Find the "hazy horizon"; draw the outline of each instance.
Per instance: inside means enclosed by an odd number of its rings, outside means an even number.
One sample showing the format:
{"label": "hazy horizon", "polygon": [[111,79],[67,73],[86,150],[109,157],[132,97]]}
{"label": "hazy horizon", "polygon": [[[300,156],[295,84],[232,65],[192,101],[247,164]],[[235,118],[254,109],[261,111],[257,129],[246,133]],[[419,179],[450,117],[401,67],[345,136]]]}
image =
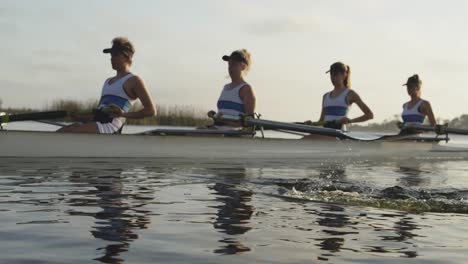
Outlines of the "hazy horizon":
{"label": "hazy horizon", "polygon": [[[0,31],[3,36],[2,58],[0,83],[1,91],[0,98],[4,107],[27,107],[38,108],[56,99],[90,100],[98,98],[105,79],[113,75],[108,55],[102,53],[102,49],[110,46],[112,38],[125,35],[137,46],[132,71],[142,77],[158,105],[192,105],[197,108],[209,110],[214,109],[222,86],[229,81],[226,64],[220,58],[236,49],[247,48],[253,56],[252,68],[246,79],[254,88],[257,98],[257,111],[267,119],[294,120],[319,119],[322,95],[332,89],[326,70],[334,61],[342,61],[350,65],[352,70],[352,86],[372,109],[375,117],[371,122],[380,122],[402,112],[402,103],[409,99],[403,84],[410,75],[418,73],[423,81],[422,97],[430,101],[437,118],[451,119],[468,111],[464,108],[465,90],[464,73],[468,72],[467,37],[463,33],[468,22],[468,1],[374,1],[370,0],[292,1],[251,0],[149,1],[40,1],[26,0],[18,1],[2,0],[0,4]],[[354,105],[349,116],[354,117],[361,114]]]}

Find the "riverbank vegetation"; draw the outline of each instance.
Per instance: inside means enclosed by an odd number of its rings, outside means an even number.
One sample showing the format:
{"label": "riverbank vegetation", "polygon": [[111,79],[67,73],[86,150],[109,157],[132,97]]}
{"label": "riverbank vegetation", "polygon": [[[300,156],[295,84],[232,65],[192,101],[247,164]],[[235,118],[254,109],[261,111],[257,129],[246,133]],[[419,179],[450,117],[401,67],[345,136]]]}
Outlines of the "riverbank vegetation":
{"label": "riverbank vegetation", "polygon": [[[207,117],[207,111],[188,105],[175,105],[173,106],[157,105],[157,115],[155,116],[143,119],[127,119],[126,123],[130,125],[150,125],[173,126],[204,126],[212,124],[212,120]],[[98,100],[82,101],[59,99],[48,103],[43,107],[39,109],[25,107],[21,108],[2,108],[0,103],[0,112],[13,113],[22,113],[44,111],[49,111],[64,110],[73,113],[91,113],[98,105]],[[131,111],[137,111],[142,108],[141,104],[136,103]],[[69,118],[57,121],[72,122]]]}
{"label": "riverbank vegetation", "polygon": [[[157,105],[157,116],[143,119],[128,119],[126,124],[135,125],[151,125],[174,126],[205,126],[213,123],[206,115],[207,110],[188,105],[172,105],[174,106]],[[81,101],[60,99],[54,100],[48,103],[40,109],[28,108],[2,108],[2,102],[0,98],[0,112],[13,113],[19,113],[43,111],[65,110],[71,112],[91,112],[98,104],[98,100]],[[351,130],[368,131],[376,131],[389,132],[397,130],[397,122],[401,119],[399,115],[396,115],[381,122],[368,123],[363,125],[357,124],[353,124]],[[450,120],[437,119],[439,124],[443,124],[448,123],[450,127],[457,128],[468,128],[468,114],[464,114]],[[136,103],[131,111],[136,111],[142,107],[140,103]],[[68,119],[60,121],[66,121],[70,122],[71,120]]]}

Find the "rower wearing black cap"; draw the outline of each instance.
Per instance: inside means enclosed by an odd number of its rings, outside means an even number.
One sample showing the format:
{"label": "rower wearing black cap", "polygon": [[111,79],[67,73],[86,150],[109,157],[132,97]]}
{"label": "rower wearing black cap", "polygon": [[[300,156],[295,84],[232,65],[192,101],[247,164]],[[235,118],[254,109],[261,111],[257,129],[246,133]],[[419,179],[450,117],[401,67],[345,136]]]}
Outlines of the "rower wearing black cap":
{"label": "rower wearing black cap", "polygon": [[[228,69],[231,82],[225,85],[218,100],[217,105],[218,113],[220,114],[236,116],[243,115],[253,115],[255,111],[256,99],[252,87],[243,79],[250,69],[252,62],[250,53],[245,49],[240,50],[237,50],[228,55],[223,56],[222,59],[228,62]],[[214,126],[220,129],[226,128],[231,129],[234,127],[240,127],[240,124],[218,121],[216,121]],[[215,113],[211,111],[207,114],[211,116]]]}
{"label": "rower wearing black cap", "polygon": [[[351,71],[349,66],[341,62],[336,62],[330,66],[330,69],[325,73],[330,73],[330,78],[334,88],[333,90],[324,94],[322,102],[322,109],[319,123],[323,123],[324,127],[338,129],[346,130],[345,124],[364,122],[373,118],[373,114],[369,107],[367,106],[355,91],[350,89],[351,85]],[[354,103],[360,108],[364,115],[352,119],[348,118],[349,107]],[[310,120],[305,122],[307,124],[314,124]]]}
{"label": "rower wearing black cap", "polygon": [[[77,118],[83,122],[60,128],[59,132],[92,133],[112,134],[119,132],[123,126],[124,118],[139,119],[155,115],[156,111],[152,98],[148,92],[144,83],[140,77],[131,73],[129,68],[132,64],[135,51],[133,45],[127,38],[121,37],[117,37],[112,40],[112,47],[103,50],[104,53],[110,53],[112,67],[116,72],[116,76],[109,78],[105,81],[103,86],[100,100],[96,112],[91,116],[82,116]],[[137,99],[141,101],[143,108],[138,111],[130,112],[132,106]]]}
{"label": "rower wearing black cap", "polygon": [[402,85],[407,87],[407,92],[411,99],[403,105],[402,120],[403,118],[403,127],[407,126],[402,130],[400,134],[409,134],[418,133],[420,132],[411,128],[410,124],[423,124],[426,117],[428,118],[430,125],[439,130],[430,102],[421,98],[421,92],[422,82],[420,79],[419,75],[415,74],[408,78],[407,82]]}

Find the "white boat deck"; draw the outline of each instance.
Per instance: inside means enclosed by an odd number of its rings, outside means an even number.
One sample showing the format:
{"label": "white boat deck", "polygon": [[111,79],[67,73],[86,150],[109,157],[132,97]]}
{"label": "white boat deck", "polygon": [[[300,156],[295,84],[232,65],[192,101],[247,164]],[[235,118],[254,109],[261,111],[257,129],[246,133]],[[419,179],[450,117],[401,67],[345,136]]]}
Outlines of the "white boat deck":
{"label": "white boat deck", "polygon": [[363,142],[347,140],[308,140],[276,138],[252,138],[197,136],[163,136],[127,134],[119,135],[79,134],[30,131],[10,131],[2,130],[0,134],[0,157],[71,157],[130,158],[193,158],[216,159],[284,159],[331,158],[385,156],[427,155],[435,152],[449,152],[458,155],[467,149],[459,149],[449,148],[443,144],[401,141],[391,142],[380,141],[372,142]]}
{"label": "white boat deck", "polygon": [[387,157],[448,157],[463,158],[468,157],[468,147],[442,143],[405,141],[369,141],[337,140],[333,138],[326,140],[304,140],[300,136],[270,131],[266,131],[266,138],[249,138],[210,136],[141,135],[136,134],[145,131],[156,128],[154,127],[126,126],[122,135],[73,134],[55,133],[56,127],[35,122],[16,122],[4,128],[12,130],[0,130],[0,157],[46,157],[115,158],[177,158],[200,159],[231,159],[235,160],[246,159],[322,159]]}

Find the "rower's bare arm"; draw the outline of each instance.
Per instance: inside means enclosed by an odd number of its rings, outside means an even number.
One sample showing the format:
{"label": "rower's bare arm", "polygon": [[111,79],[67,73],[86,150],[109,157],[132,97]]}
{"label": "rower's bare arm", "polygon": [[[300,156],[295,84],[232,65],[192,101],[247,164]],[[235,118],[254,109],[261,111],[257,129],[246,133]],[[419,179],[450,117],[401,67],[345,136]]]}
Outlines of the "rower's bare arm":
{"label": "rower's bare arm", "polygon": [[364,103],[360,97],[356,92],[352,91],[349,98],[349,102],[350,104],[354,103],[358,105],[358,106],[364,114],[362,116],[352,119],[350,119],[350,122],[354,123],[363,122],[373,119],[374,116],[373,113],[368,106]]}
{"label": "rower's bare arm", "polygon": [[428,101],[426,101],[422,104],[421,109],[422,110],[421,112],[427,116],[429,120],[431,126],[436,126],[437,124],[433,111],[431,105]]}
{"label": "rower's bare arm", "polygon": [[324,105],[325,97],[328,94],[325,94],[324,96],[323,94],[322,101],[321,113],[320,115],[319,122],[323,122],[325,119]]}
{"label": "rower's bare arm", "polygon": [[139,76],[134,76],[136,77],[131,78],[129,83],[130,89],[133,93],[140,101],[142,103],[143,109],[133,112],[123,113],[121,117],[136,119],[140,119],[153,116],[156,114],[156,109],[151,96],[148,91],[143,81]]}
{"label": "rower's bare arm", "polygon": [[247,114],[249,115],[254,113],[255,112],[256,102],[256,98],[254,93],[250,85],[244,85],[246,86],[242,87],[239,94],[241,98],[244,103],[245,110],[245,114]]}

